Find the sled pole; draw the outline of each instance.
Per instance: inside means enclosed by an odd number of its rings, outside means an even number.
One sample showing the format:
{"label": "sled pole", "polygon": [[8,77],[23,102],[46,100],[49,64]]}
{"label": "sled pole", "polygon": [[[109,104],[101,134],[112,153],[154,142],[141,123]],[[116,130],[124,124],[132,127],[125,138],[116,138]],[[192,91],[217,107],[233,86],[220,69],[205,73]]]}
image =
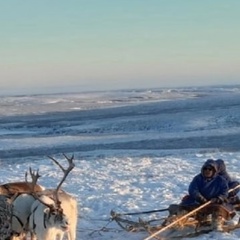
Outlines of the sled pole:
{"label": "sled pole", "polygon": [[[167,229],[173,226],[187,217],[190,216],[201,209],[209,205],[212,201],[211,200],[209,201],[195,209],[191,211],[185,215],[181,217],[175,221],[164,227],[158,231],[154,233],[148,237],[143,240],[149,240],[156,236]],[[240,188],[240,184],[238,185],[232,189],[231,189],[227,192],[229,193],[239,188]]]}
{"label": "sled pole", "polygon": [[205,207],[211,203],[211,201],[209,201],[204,204],[193,210],[185,215],[181,217],[175,221],[164,227],[150,236],[144,239],[145,240],[149,240],[156,236],[167,229],[173,226],[187,217],[190,216],[201,209]]}
{"label": "sled pole", "polygon": [[240,184],[238,185],[232,189],[231,189],[227,192],[230,193],[235,190],[239,188],[240,188]]}

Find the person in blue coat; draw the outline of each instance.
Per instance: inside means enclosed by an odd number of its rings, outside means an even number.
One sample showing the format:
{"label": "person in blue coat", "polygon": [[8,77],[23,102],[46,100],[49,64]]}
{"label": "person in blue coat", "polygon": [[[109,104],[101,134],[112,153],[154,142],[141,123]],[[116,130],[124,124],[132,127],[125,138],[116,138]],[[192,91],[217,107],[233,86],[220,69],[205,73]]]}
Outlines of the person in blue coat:
{"label": "person in blue coat", "polygon": [[[226,169],[226,166],[224,160],[220,159],[217,159],[216,161],[217,171],[218,169],[218,174],[223,177],[223,178],[227,180],[229,189],[229,194],[228,199],[230,203],[235,204],[239,204],[240,202],[239,197],[237,195],[240,189],[238,186],[240,186],[238,181],[231,178]],[[235,190],[230,190],[232,189],[234,189]]]}
{"label": "person in blue coat", "polygon": [[206,215],[212,214],[214,216],[212,221],[214,226],[218,230],[222,231],[222,225],[225,220],[230,218],[232,213],[233,213],[233,209],[232,205],[228,203],[228,193],[229,189],[228,182],[225,178],[219,175],[217,166],[216,162],[212,159],[208,159],[203,165],[199,174],[194,177],[189,186],[188,190],[189,194],[187,197],[183,198],[180,204],[181,207],[186,210],[188,209],[193,210],[190,208],[195,208],[210,201],[212,202],[205,208],[206,212],[205,211]]}
{"label": "person in blue coat", "polygon": [[224,178],[229,182],[231,181],[231,177],[230,176],[227,172],[226,167],[224,160],[220,159],[217,159],[216,161],[216,165],[218,173],[218,174]]}
{"label": "person in blue coat", "polygon": [[199,205],[205,203],[210,200],[213,202],[221,204],[227,201],[228,193],[229,188],[227,180],[220,176],[219,177],[217,166],[215,161],[211,159],[208,159],[203,165],[201,169],[201,173],[200,173],[194,177],[189,186],[188,190],[189,194],[187,198],[183,199],[181,205]]}

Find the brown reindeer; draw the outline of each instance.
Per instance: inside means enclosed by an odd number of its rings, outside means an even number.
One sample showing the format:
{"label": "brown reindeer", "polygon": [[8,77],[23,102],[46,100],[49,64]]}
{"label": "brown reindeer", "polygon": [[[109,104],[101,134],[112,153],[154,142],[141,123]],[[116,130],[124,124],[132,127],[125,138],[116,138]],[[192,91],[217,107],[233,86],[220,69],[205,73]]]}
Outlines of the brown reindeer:
{"label": "brown reindeer", "polygon": [[[24,239],[25,234],[23,229],[27,221],[27,217],[29,213],[25,210],[30,209],[29,205],[35,198],[29,194],[36,191],[38,192],[43,190],[44,188],[36,183],[37,180],[33,182],[27,182],[27,173],[25,176],[25,182],[16,182],[8,183],[0,185],[0,239]],[[20,201],[22,204],[18,205],[19,201],[18,196],[26,195],[25,201]],[[29,171],[31,175],[35,175],[38,179],[41,176],[38,174],[38,170],[35,174],[30,167]],[[7,232],[8,238],[6,235]]]}
{"label": "brown reindeer", "polygon": [[11,182],[0,185],[0,195],[4,195],[11,196],[17,193],[19,194],[24,193],[37,192],[43,191],[45,188],[42,186],[38,184],[34,185],[34,187],[32,190],[32,183],[26,182],[26,181],[24,182]]}
{"label": "brown reindeer", "polygon": [[[25,186],[22,181],[21,184],[16,186],[21,186],[22,186],[21,190],[19,187],[19,192],[15,191],[17,192],[11,197],[12,201],[12,213],[11,220],[13,233],[11,239],[12,240],[25,240],[27,239],[29,215],[31,214],[31,207],[33,203],[36,199],[34,195],[37,192],[41,192],[40,188],[41,190],[45,189],[36,183],[40,177],[38,171],[34,171],[33,172],[31,168],[29,168],[29,172],[32,179],[32,182],[28,182],[27,177],[27,173],[26,171],[25,178]],[[17,190],[17,187],[15,188],[11,188],[11,194],[14,193],[13,189]],[[31,234],[31,239],[34,239],[33,234]]]}

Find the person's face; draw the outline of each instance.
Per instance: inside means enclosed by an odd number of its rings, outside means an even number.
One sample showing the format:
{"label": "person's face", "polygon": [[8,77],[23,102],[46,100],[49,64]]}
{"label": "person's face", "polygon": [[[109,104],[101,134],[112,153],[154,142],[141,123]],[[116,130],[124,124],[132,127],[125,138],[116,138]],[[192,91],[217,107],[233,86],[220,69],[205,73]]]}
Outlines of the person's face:
{"label": "person's face", "polygon": [[203,173],[204,177],[209,178],[213,176],[214,172],[214,171],[213,167],[209,166],[207,166],[203,168]]}

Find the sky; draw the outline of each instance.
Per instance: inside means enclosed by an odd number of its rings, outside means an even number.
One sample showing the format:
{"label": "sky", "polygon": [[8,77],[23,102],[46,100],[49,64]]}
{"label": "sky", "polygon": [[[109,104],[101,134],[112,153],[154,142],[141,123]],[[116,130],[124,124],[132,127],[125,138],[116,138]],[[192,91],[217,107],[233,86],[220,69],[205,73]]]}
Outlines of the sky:
{"label": "sky", "polygon": [[71,0],[43,0],[39,1],[25,0],[0,1],[0,81],[1,91],[17,92],[24,91],[34,92],[41,91],[73,91],[137,88],[160,87],[172,87],[198,85],[234,84],[239,83],[240,48],[239,44],[240,34],[240,17],[239,13],[240,1],[236,0],[201,1],[193,0],[180,1],[176,0]]}

